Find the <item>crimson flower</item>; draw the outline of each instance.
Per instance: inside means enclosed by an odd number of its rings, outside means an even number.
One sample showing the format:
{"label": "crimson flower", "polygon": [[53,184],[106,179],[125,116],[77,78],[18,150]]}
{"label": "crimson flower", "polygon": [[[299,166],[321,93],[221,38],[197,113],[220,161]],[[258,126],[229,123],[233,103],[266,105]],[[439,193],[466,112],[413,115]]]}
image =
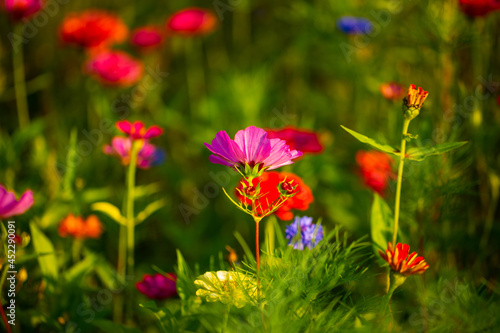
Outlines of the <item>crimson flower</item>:
{"label": "crimson flower", "polygon": [[152,299],[164,299],[173,297],[177,295],[176,283],[177,277],[174,273],[168,273],[164,275],[158,273],[152,276],[148,274],[144,275],[143,280],[136,283],[136,288],[143,294]]}
{"label": "crimson flower", "polygon": [[356,161],[360,168],[364,183],[369,187],[382,196],[384,196],[384,193],[389,183],[389,180],[392,176],[391,168],[393,160],[388,154],[377,151],[358,151],[356,155]]}
{"label": "crimson flower", "polygon": [[43,5],[43,0],[5,0],[4,4],[6,10],[12,18],[13,20],[18,21],[22,19],[30,17],[37,12],[42,9]]}
{"label": "crimson flower", "polygon": [[[287,182],[293,181],[294,186],[298,186],[293,190],[297,193],[292,197],[290,197],[273,213],[282,220],[289,220],[293,219],[294,215],[291,211],[295,209],[303,211],[308,209],[310,204],[314,201],[314,198],[311,190],[303,181],[300,177],[292,173],[282,172],[265,172],[260,176],[252,180],[252,185],[255,189],[260,184],[260,191],[263,195],[256,200],[255,201],[258,214],[263,215],[270,209],[273,204],[280,196],[278,185],[286,179]],[[251,201],[240,194],[240,191],[236,190],[236,195],[239,199],[239,200],[248,205],[251,205]],[[249,185],[247,181],[242,181],[238,187],[241,191],[243,189],[243,185],[247,186]]]}
{"label": "crimson flower", "polygon": [[427,270],[429,266],[426,262],[422,256],[418,256],[416,252],[409,254],[409,245],[400,243],[397,243],[396,247],[394,250],[392,243],[388,241],[388,248],[385,253],[380,250],[379,251],[380,256],[387,262],[388,262],[391,269],[395,272],[401,274],[405,276],[414,275],[418,275],[423,274]]}
{"label": "crimson flower", "polygon": [[34,202],[33,197],[33,192],[30,190],[25,191],[17,201],[13,192],[8,191],[0,184],[0,219],[8,218],[16,215],[20,215],[27,211],[32,206]]}
{"label": "crimson flower", "polygon": [[317,153],[322,151],[324,147],[322,145],[319,141],[317,133],[307,130],[290,127],[287,127],[283,129],[267,129],[268,137],[270,139],[278,138],[286,141],[287,144],[291,150],[295,150],[299,151],[303,153]]}
{"label": "crimson flower", "polygon": [[163,39],[163,35],[160,29],[154,26],[146,26],[138,28],[133,31],[132,36],[131,43],[136,46],[142,49],[152,49],[158,46],[162,43]]}
{"label": "crimson flower", "polygon": [[86,71],[96,78],[105,85],[116,86],[129,86],[139,81],[142,76],[144,65],[138,60],[134,59],[126,53],[119,51],[105,51],[96,54],[87,62],[85,67]]}
{"label": "crimson flower", "polygon": [[470,17],[479,17],[484,16],[493,11],[500,9],[500,1],[496,0],[459,0],[460,10],[465,14]]}
{"label": "crimson flower", "polygon": [[77,45],[86,48],[106,47],[115,44],[123,42],[127,37],[128,33],[128,29],[121,19],[114,14],[99,10],[93,9],[77,13],[71,13],[66,16],[63,21],[60,28],[60,35],[61,39],[64,43]]}
{"label": "crimson flower", "polygon": [[132,123],[126,120],[116,122],[116,127],[123,133],[128,135],[131,139],[136,140],[145,139],[145,140],[159,136],[163,133],[163,129],[158,126],[154,125],[148,128],[147,129],[143,122],[139,121],[135,121]]}
{"label": "crimson flower", "polygon": [[193,7],[180,10],[169,17],[166,24],[168,30],[176,34],[188,36],[202,35],[206,35],[214,31],[217,26],[217,18],[213,12],[202,8]]}

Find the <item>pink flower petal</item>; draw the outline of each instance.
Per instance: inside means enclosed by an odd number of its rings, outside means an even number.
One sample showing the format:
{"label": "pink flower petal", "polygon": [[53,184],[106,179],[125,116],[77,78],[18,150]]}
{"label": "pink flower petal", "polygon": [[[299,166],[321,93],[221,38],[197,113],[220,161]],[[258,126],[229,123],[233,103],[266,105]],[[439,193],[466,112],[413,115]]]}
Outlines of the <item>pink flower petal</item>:
{"label": "pink flower petal", "polygon": [[241,130],[236,133],[234,142],[238,145],[245,155],[245,161],[249,163],[253,162],[256,164],[263,162],[267,158],[271,152],[271,146],[270,141],[267,137],[267,132],[262,129],[258,128],[254,126],[249,126],[245,130]]}
{"label": "pink flower petal", "polygon": [[132,126],[131,125],[127,120],[122,120],[124,121],[119,121],[116,123],[116,127],[122,132],[129,135],[131,131]]}
{"label": "pink flower petal", "polygon": [[163,129],[158,126],[154,125],[155,126],[152,126],[148,129],[147,130],[143,137],[144,139],[148,139],[159,136],[163,133]]}

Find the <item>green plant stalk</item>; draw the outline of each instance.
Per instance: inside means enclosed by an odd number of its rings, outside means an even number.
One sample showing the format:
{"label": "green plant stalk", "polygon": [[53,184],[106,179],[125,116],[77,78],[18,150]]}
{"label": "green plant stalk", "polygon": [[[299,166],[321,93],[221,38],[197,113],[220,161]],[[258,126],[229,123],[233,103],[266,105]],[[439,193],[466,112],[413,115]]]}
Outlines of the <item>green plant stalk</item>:
{"label": "green plant stalk", "polygon": [[[17,52],[12,51],[13,63],[14,87],[16,99],[16,103],[18,116],[19,126],[22,129],[28,126],[30,122],[29,115],[26,90],[24,61],[22,43],[19,43]],[[14,28],[15,33],[19,36],[23,35],[23,24],[16,24]]]}
{"label": "green plant stalk", "polygon": [[409,125],[411,120],[405,118],[404,120],[403,127],[401,145],[400,154],[400,158],[398,170],[397,186],[396,191],[395,205],[394,218],[394,226],[392,242],[393,246],[396,246],[396,244],[399,222],[400,203],[401,195],[401,189],[403,172],[404,162],[406,151],[406,143],[405,136],[407,133]]}
{"label": "green plant stalk", "polygon": [[139,150],[143,143],[142,140],[134,140],[132,145],[131,154],[127,177],[127,199],[126,203],[127,237],[127,274],[133,274],[134,268],[134,254],[135,238],[134,240],[135,222],[134,216],[135,178],[137,158]]}
{"label": "green plant stalk", "polygon": [[81,251],[83,243],[83,240],[81,239],[75,239],[72,245],[72,255],[73,263],[77,264],[76,263],[80,260]]}

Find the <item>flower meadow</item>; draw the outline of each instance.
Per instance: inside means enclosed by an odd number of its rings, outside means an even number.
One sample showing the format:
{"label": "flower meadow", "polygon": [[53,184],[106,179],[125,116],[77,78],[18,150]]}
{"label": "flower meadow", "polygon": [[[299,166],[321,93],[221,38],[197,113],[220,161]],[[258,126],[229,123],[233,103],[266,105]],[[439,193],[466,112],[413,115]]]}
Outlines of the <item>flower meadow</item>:
{"label": "flower meadow", "polygon": [[0,11],[0,332],[124,332],[500,332],[500,208],[500,56],[500,4],[494,0],[346,1],[314,2],[302,0],[281,1],[143,2],[36,0],[1,0]]}

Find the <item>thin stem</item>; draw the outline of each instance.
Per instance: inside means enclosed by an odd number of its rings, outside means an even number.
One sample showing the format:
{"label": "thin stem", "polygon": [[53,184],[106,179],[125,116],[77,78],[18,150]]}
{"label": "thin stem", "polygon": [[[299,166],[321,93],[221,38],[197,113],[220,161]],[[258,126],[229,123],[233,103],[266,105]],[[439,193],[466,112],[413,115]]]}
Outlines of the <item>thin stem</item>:
{"label": "thin stem", "polygon": [[260,268],[260,253],[259,242],[260,244],[259,237],[259,224],[260,220],[259,219],[255,219],[256,225],[256,233],[255,237],[256,245],[256,256],[257,272],[259,272]]}
{"label": "thin stem", "polygon": [[6,316],[3,307],[3,305],[0,300],[0,310],[1,316],[5,326],[7,333],[12,333],[11,329]]}
{"label": "thin stem", "polygon": [[127,199],[126,208],[127,230],[127,274],[133,274],[134,266],[134,244],[135,246],[134,237],[135,226],[134,215],[134,206],[135,178],[137,157],[140,146],[142,146],[142,141],[134,140],[132,145],[130,161],[127,177]]}
{"label": "thin stem", "polygon": [[395,202],[394,221],[394,227],[393,234],[392,243],[395,247],[396,243],[398,230],[399,220],[400,205],[402,180],[403,172],[404,162],[406,151],[406,145],[405,134],[407,134],[409,124],[411,120],[405,118],[403,125],[402,137],[401,144],[400,158],[398,172],[397,185]]}
{"label": "thin stem", "polygon": [[[24,61],[22,43],[17,43],[17,49],[12,51],[13,63],[14,86],[15,92],[19,126],[22,129],[29,125],[30,121],[27,100],[26,88],[25,81],[25,76]],[[23,24],[17,24],[14,28],[16,34],[22,37],[23,28]]]}
{"label": "thin stem", "polygon": [[83,243],[82,239],[75,239],[73,243],[72,249],[72,253],[73,263],[75,264],[80,260],[80,256]]}

